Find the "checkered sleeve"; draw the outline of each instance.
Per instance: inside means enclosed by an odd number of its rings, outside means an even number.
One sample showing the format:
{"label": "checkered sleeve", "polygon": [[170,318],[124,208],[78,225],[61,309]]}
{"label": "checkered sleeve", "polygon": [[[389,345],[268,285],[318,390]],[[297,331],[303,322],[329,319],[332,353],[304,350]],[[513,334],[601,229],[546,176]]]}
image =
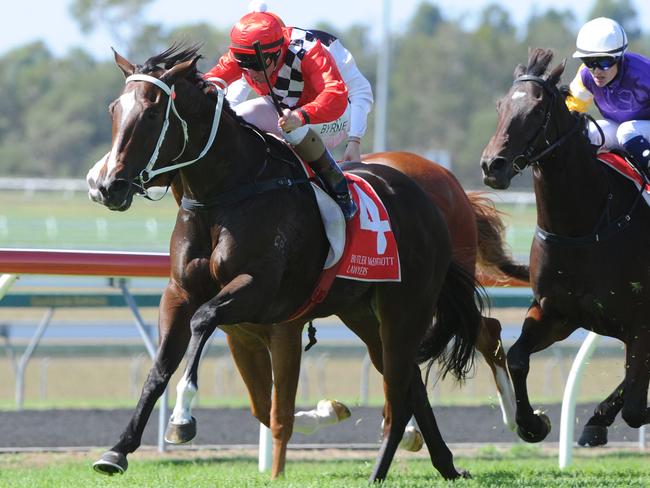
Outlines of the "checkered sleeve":
{"label": "checkered sleeve", "polygon": [[307,115],[311,124],[330,122],[339,118],[344,112],[347,106],[348,91],[334,60],[318,41],[313,48],[306,52],[302,60],[302,74],[306,85],[310,85],[313,92],[317,93],[314,99],[300,107]]}

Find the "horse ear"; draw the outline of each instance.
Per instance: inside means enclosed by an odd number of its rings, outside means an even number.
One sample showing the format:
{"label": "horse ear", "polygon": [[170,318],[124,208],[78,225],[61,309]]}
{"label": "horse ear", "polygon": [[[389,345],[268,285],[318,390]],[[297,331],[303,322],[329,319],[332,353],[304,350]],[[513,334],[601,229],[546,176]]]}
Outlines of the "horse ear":
{"label": "horse ear", "polygon": [[172,84],[175,79],[184,77],[187,73],[195,68],[196,64],[201,57],[202,56],[196,56],[191,59],[178,64],[174,66],[165,72],[160,78],[160,79],[168,84]]}
{"label": "horse ear", "polygon": [[123,73],[125,77],[132,75],[135,71],[135,66],[133,65],[127,60],[114,50],[116,49],[110,48],[113,50],[115,61],[116,63]]}
{"label": "horse ear", "polygon": [[518,64],[516,67],[513,75],[515,79],[516,79],[525,74],[526,70],[526,66],[522,64]]}
{"label": "horse ear", "polygon": [[548,81],[551,85],[555,85],[559,82],[564,71],[566,66],[567,61],[565,57],[562,62],[552,70],[548,77]]}

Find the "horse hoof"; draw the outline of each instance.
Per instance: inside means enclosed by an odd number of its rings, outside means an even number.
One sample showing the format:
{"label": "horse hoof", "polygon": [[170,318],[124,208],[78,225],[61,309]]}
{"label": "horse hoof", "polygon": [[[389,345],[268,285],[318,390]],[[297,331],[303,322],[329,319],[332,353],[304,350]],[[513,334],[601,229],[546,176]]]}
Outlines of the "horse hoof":
{"label": "horse hoof", "polygon": [[338,423],[351,417],[351,411],[347,406],[340,402],[336,400],[327,400],[336,414],[338,421]]}
{"label": "horse hoof", "polygon": [[407,426],[399,446],[403,449],[410,452],[417,452],[421,450],[424,442],[422,434],[413,426]]}
{"label": "horse hoof", "polygon": [[551,422],[549,417],[540,410],[536,410],[532,419],[533,423],[536,424],[533,429],[523,427],[520,425],[517,426],[517,433],[520,438],[526,442],[531,443],[535,443],[540,442],[546,438],[551,429]]}
{"label": "horse hoof", "polygon": [[192,417],[190,423],[180,424],[174,424],[169,421],[164,437],[165,441],[172,444],[182,444],[191,441],[196,435],[196,419]]}
{"label": "horse hoof", "polygon": [[603,446],[607,444],[608,440],[608,434],[607,427],[595,425],[586,425],[583,430],[581,435],[578,441],[578,444],[583,447],[592,447]]}
{"label": "horse hoof", "polygon": [[107,451],[102,455],[100,459],[93,464],[93,469],[99,473],[111,476],[115,474],[122,474],[128,469],[128,462],[126,457],[124,454],[113,451]]}

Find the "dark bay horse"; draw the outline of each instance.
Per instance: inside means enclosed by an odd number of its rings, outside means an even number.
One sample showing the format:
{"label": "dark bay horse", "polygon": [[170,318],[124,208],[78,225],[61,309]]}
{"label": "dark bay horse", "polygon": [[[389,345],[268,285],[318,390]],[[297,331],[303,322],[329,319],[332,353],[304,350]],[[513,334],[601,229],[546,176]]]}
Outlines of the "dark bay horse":
{"label": "dark bay horse", "polygon": [[[223,101],[223,93],[204,95],[195,65],[198,59],[195,49],[169,50],[136,67],[116,53],[116,62],[128,78],[121,97],[110,106],[113,119],[113,146],[97,179],[97,191],[90,195],[112,210],[128,210],[134,194],[161,171],[178,171],[183,198],[169,247],[172,261],[171,279],[161,299],[159,323],[160,347],[132,420],[119,441],[103,459],[118,470],[126,468],[126,455],[138,447],[144,425],[155,403],[187,349],[189,362],[177,389],[179,397],[167,435],[181,442],[189,441],[195,433],[195,421],[189,414],[189,404],[197,389],[197,369],[203,347],[217,326],[225,330],[232,350],[247,342],[247,331],[267,331],[273,362],[259,381],[269,386],[272,373],[276,397],[285,395],[282,377],[299,370],[299,353],[283,358],[273,353],[274,342],[297,342],[289,347],[299,351],[301,337],[293,331],[311,318],[335,314],[367,344],[373,363],[383,375],[386,400],[384,408],[384,437],[371,480],[384,480],[409,416],[414,413],[428,448],[432,463],[446,479],[460,476],[437,427],[416,360],[441,360],[441,369],[462,379],[470,367],[481,320],[481,300],[473,277],[451,259],[451,243],[445,220],[428,196],[412,179],[385,165],[353,165],[348,169],[368,180],[387,206],[400,253],[402,282],[370,283],[337,279],[326,299],[308,314],[291,324],[286,321],[310,295],[329,249],[310,188],[298,166],[283,157],[272,157],[269,140],[236,116]],[[292,432],[293,411],[281,418],[271,414],[270,425],[276,441],[282,431]],[[244,377],[252,373],[237,363]]]}
{"label": "dark bay horse", "polygon": [[527,66],[517,66],[513,87],[498,103],[498,122],[496,131],[483,152],[481,163],[485,183],[495,189],[507,189],[512,178],[529,166],[532,171],[537,208],[537,227],[531,249],[530,268],[534,302],[527,313],[521,335],[509,351],[507,357],[517,402],[516,420],[520,437],[529,442],[542,441],[551,429],[548,418],[533,411],[529,401],[526,386],[530,355],[564,339],[579,327],[621,340],[626,346],[625,380],[597,409],[584,431],[580,443],[594,445],[606,442],[606,430],[621,409],[623,419],[633,428],[650,422],[647,398],[650,370],[650,212],[641,194],[630,181],[596,160],[596,151],[585,135],[587,117],[568,111],[564,97],[557,86],[565,67],[565,61],[551,70],[552,50],[536,49],[531,52]]}

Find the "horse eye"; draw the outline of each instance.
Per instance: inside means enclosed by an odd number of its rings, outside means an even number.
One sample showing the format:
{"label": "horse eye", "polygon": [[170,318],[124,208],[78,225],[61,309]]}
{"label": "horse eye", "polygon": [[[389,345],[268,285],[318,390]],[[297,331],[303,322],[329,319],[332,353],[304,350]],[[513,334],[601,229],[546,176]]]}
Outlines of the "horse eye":
{"label": "horse eye", "polygon": [[147,118],[151,120],[153,120],[157,119],[160,113],[160,112],[158,109],[150,108],[148,109],[147,109],[145,113]]}

